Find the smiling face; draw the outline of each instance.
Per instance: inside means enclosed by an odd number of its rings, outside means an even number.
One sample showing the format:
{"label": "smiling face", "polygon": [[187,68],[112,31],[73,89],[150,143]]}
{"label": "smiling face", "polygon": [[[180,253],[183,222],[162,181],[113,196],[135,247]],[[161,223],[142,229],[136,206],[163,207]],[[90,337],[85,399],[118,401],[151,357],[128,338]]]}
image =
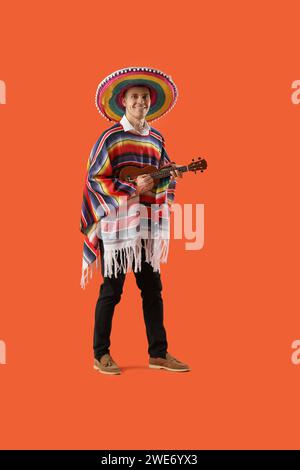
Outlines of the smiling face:
{"label": "smiling face", "polygon": [[135,86],[137,87],[132,87],[127,90],[122,100],[122,104],[126,109],[126,113],[127,117],[132,118],[138,120],[144,119],[148,112],[150,108],[151,103],[150,92],[148,88],[143,86]]}

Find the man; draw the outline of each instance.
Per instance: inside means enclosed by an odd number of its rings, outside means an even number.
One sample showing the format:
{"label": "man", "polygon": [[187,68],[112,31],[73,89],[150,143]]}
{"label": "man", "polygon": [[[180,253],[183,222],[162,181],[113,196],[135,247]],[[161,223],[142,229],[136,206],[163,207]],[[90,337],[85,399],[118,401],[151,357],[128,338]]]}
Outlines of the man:
{"label": "man", "polygon": [[[141,67],[118,70],[101,82],[97,89],[96,104],[101,114],[108,119],[117,122],[102,134],[93,148],[89,158],[83,198],[81,221],[81,230],[86,236],[84,244],[82,284],[83,288],[91,271],[91,264],[101,258],[101,268],[103,279],[95,311],[94,342],[94,368],[105,374],[120,374],[121,370],[110,354],[110,337],[115,306],[120,302],[126,273],[133,270],[143,301],[143,311],[148,343],[149,367],[174,371],[189,371],[190,367],[168,353],[168,345],[163,320],[163,302],[161,294],[160,262],[166,262],[169,240],[164,235],[164,230],[168,226],[170,210],[161,212],[155,223],[152,209],[163,206],[170,207],[173,202],[176,178],[179,174],[167,155],[162,135],[147,122],[159,118],[174,107],[177,97],[177,89],[171,78],[157,70]],[[163,167],[173,165],[172,177],[161,178],[155,187],[153,177],[142,173],[132,182],[122,180],[119,174],[122,168],[130,166],[141,168],[146,165],[154,166],[158,170]],[[130,211],[138,202],[145,208],[143,217],[139,211]],[[124,211],[124,204],[128,209],[124,217],[119,215]],[[141,221],[145,223],[141,231]]]}

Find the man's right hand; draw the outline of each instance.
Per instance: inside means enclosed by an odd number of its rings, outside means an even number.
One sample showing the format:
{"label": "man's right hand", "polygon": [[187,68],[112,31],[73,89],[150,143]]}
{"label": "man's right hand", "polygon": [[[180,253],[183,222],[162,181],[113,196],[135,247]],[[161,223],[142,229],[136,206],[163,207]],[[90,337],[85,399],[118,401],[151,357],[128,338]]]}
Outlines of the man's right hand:
{"label": "man's right hand", "polygon": [[139,175],[136,179],[136,190],[137,194],[141,194],[146,192],[152,189],[154,185],[154,181],[152,177],[146,174],[144,175]]}

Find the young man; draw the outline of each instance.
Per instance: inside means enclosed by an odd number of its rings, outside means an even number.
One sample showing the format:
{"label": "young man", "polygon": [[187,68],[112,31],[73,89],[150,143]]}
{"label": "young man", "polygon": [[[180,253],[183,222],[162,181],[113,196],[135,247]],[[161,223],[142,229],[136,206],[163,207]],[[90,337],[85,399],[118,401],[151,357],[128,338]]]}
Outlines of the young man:
{"label": "young man", "polygon": [[[169,220],[170,210],[156,210],[164,206],[168,209],[173,201],[176,182],[175,177],[180,176],[171,162],[166,151],[162,135],[147,123],[162,116],[174,106],[177,98],[177,89],[170,77],[157,70],[141,67],[133,67],[116,71],[101,82],[97,89],[96,104],[101,114],[108,119],[117,122],[102,134],[93,148],[88,162],[87,175],[84,190],[81,219],[81,230],[85,235],[83,261],[82,288],[86,284],[93,262],[101,258],[101,268],[103,279],[95,312],[94,341],[94,368],[105,374],[120,374],[121,370],[110,354],[110,338],[114,309],[121,299],[124,281],[127,272],[133,271],[142,297],[144,319],[148,341],[149,367],[174,371],[189,371],[190,367],[168,353],[168,345],[163,320],[163,303],[161,292],[160,263],[167,261],[169,238],[166,234]],[[149,164],[158,170],[166,166],[173,166],[172,176],[161,178],[156,186],[152,177],[146,174],[140,174],[132,183],[119,178],[122,168],[130,166],[141,168]],[[136,207],[137,201],[145,211],[130,210]],[[127,212],[123,212],[126,205]]]}

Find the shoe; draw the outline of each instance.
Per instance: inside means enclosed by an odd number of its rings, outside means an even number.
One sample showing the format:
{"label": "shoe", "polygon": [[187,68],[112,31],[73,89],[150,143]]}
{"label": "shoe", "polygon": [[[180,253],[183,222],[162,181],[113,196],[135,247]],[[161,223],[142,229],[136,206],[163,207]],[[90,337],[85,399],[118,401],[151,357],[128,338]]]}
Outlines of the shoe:
{"label": "shoe", "polygon": [[149,362],[149,368],[158,369],[165,369],[171,371],[182,372],[186,372],[191,370],[189,366],[188,365],[183,363],[168,353],[166,353],[166,358],[159,358],[161,357],[156,358],[150,357]]}
{"label": "shoe", "polygon": [[108,352],[107,354],[104,354],[98,361],[95,357],[94,362],[94,369],[104,374],[115,375],[119,374],[121,373],[121,369],[119,367],[114,361]]}

